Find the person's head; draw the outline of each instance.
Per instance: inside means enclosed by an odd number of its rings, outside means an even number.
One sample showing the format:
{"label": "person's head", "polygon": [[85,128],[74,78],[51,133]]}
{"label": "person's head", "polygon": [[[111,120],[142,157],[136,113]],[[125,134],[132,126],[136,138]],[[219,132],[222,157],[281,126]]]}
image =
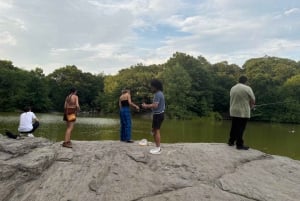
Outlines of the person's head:
{"label": "person's head", "polygon": [[158,91],[163,91],[163,86],[161,81],[156,79],[151,80],[151,84],[150,82],[152,92],[154,92],[154,93]]}
{"label": "person's head", "polygon": [[128,93],[130,94],[130,90],[126,88],[121,91],[122,95]]}
{"label": "person's head", "polygon": [[69,92],[71,93],[69,94],[76,94],[77,93],[77,89],[75,87],[71,87]]}
{"label": "person's head", "polygon": [[29,106],[25,106],[23,109],[24,112],[30,112],[31,111],[31,107]]}
{"label": "person's head", "polygon": [[239,83],[244,84],[246,84],[248,80],[249,79],[245,76],[241,76],[239,79]]}

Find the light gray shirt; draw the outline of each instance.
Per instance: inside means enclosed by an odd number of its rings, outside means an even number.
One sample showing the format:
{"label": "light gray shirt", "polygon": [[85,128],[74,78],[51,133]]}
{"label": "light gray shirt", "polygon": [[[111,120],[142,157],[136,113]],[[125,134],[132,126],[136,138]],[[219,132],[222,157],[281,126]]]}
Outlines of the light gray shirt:
{"label": "light gray shirt", "polygon": [[239,83],[237,84],[231,88],[230,95],[230,115],[231,117],[250,118],[251,109],[250,106],[250,101],[255,101],[255,97],[253,92],[251,88],[248,86],[244,84]]}
{"label": "light gray shirt", "polygon": [[157,103],[158,105],[158,107],[152,110],[154,114],[159,114],[164,112],[165,110],[165,102],[164,93],[163,95],[162,91],[159,91],[154,94],[153,103]]}

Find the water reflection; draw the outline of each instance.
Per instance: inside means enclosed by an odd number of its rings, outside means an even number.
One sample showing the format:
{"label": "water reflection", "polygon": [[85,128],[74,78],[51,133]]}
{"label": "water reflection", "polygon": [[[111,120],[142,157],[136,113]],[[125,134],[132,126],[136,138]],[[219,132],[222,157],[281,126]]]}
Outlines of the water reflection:
{"label": "water reflection", "polygon": [[[251,147],[268,153],[288,156],[296,159],[300,159],[300,125],[279,124],[256,122],[249,122],[245,134],[245,142]],[[225,121],[217,122],[203,119],[183,121],[171,120],[166,120],[163,125],[162,130],[162,141],[165,143],[192,142],[216,142],[223,143],[227,141],[230,125],[230,121]],[[78,117],[72,137],[75,140],[119,140],[119,119],[116,117],[108,118],[92,117]],[[42,124],[34,135],[44,137],[54,141],[62,141],[66,127],[61,114],[37,114]],[[153,140],[150,134],[151,124],[151,120],[146,118],[133,118],[132,133],[133,139],[138,140],[145,138],[149,140]],[[19,115],[15,114],[0,113],[0,134],[6,128],[17,133]],[[290,132],[292,130],[295,132]]]}

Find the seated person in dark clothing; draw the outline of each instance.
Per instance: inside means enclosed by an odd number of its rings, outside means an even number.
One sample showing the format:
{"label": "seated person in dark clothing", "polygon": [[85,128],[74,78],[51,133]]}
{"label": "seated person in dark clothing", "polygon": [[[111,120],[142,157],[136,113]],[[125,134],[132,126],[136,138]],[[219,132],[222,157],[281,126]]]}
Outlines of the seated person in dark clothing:
{"label": "seated person in dark clothing", "polygon": [[27,106],[24,108],[24,112],[20,115],[20,121],[18,131],[23,134],[28,134],[29,137],[34,137],[33,134],[33,133],[39,126],[39,121],[36,116],[31,110],[31,107]]}

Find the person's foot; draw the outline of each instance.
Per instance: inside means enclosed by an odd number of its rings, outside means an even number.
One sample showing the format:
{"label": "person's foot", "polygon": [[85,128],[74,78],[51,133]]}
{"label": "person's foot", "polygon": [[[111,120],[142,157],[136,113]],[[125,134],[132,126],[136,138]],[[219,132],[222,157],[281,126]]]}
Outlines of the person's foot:
{"label": "person's foot", "polygon": [[68,142],[63,142],[62,146],[66,148],[72,148],[72,145],[70,141]]}
{"label": "person's foot", "polygon": [[152,131],[150,131],[150,135],[154,136],[154,132]]}
{"label": "person's foot", "polygon": [[31,133],[30,133],[26,136],[30,137],[34,137],[35,136]]}
{"label": "person's foot", "polygon": [[157,148],[154,148],[150,150],[150,154],[157,155],[161,154],[162,151],[160,147],[155,147]]}
{"label": "person's foot", "polygon": [[125,142],[130,143],[134,143],[134,141],[132,140],[128,140]]}
{"label": "person's foot", "polygon": [[234,143],[230,142],[226,143],[230,146],[234,146]]}
{"label": "person's foot", "polygon": [[236,149],[241,150],[248,150],[250,148],[248,146],[242,145],[240,146],[236,146]]}

